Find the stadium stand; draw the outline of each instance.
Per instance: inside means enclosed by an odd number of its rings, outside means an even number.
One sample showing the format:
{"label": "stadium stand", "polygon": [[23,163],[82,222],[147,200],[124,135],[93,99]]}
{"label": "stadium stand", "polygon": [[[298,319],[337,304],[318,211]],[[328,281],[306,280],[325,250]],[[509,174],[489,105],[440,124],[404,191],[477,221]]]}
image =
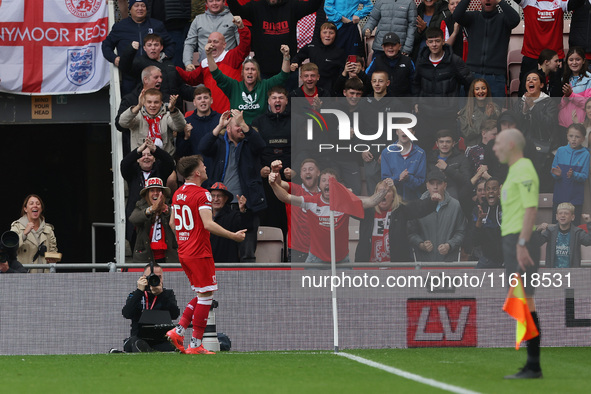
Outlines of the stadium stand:
{"label": "stadium stand", "polygon": [[282,230],[280,228],[265,226],[259,226],[257,236],[257,249],[255,253],[256,261],[260,263],[273,263],[282,262],[284,258],[282,258],[284,249],[283,234]]}

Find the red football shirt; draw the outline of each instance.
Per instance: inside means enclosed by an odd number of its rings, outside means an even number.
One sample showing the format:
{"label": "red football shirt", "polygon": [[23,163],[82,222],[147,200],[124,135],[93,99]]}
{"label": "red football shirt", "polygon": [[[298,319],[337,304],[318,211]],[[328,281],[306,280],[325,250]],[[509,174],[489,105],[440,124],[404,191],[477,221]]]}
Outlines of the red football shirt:
{"label": "red football shirt", "polygon": [[[303,208],[307,209],[307,216],[310,244],[310,253],[324,261],[331,262],[330,243],[330,210],[329,203],[323,200],[320,193],[313,196],[303,196],[304,200]],[[334,211],[335,225],[335,249],[336,261],[343,260],[348,254],[349,228],[349,215],[341,212]]]}
{"label": "red football shirt", "polygon": [[520,4],[523,9],[524,15],[524,38],[522,50],[522,54],[527,57],[537,59],[543,49],[551,49],[557,52],[560,59],[563,59],[565,55],[563,49],[563,23],[564,14],[567,10],[568,0],[522,0]]}
{"label": "red football shirt", "polygon": [[205,229],[199,213],[200,209],[212,209],[211,204],[211,195],[206,189],[191,183],[186,183],[174,193],[172,201],[173,214],[178,245],[178,251],[179,257],[188,258],[200,258],[213,257],[211,248],[210,237],[210,233]]}
{"label": "red football shirt", "polygon": [[[309,240],[310,236],[308,229],[306,209],[288,204],[286,204],[286,209],[288,224],[288,247],[304,253],[308,253],[310,244]],[[290,182],[288,192],[293,195],[298,196],[312,196],[319,193],[319,188],[313,193],[301,185]]]}
{"label": "red football shirt", "polygon": [[390,262],[389,228],[391,211],[381,212],[382,213],[375,212],[374,217],[374,223],[372,233],[372,247],[370,261],[373,262]]}

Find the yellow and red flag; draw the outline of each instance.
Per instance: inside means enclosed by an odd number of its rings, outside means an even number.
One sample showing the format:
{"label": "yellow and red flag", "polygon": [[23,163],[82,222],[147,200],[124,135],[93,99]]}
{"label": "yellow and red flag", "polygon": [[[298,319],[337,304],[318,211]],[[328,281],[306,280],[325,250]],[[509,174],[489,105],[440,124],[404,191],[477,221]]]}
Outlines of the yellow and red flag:
{"label": "yellow and red flag", "polygon": [[518,281],[517,286],[510,288],[502,310],[506,312],[516,320],[516,349],[519,349],[520,344],[522,341],[532,339],[539,335],[539,333],[534,322],[526,300],[524,289],[522,284],[521,277],[517,276]]}

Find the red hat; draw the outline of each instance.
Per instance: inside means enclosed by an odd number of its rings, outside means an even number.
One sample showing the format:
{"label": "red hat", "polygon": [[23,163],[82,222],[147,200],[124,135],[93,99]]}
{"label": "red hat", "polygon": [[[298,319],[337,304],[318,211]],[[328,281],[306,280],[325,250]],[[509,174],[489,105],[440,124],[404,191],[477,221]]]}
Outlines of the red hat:
{"label": "red hat", "polygon": [[233,195],[227,188],[224,184],[220,182],[216,182],[208,189],[210,192],[216,190],[218,190],[224,192],[228,197],[228,202],[230,202],[232,201],[234,197]]}

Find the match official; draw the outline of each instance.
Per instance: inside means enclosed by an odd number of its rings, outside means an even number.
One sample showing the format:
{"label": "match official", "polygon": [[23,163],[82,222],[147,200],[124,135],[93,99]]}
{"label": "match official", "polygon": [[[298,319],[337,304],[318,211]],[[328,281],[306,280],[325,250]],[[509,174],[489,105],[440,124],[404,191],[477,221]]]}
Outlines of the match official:
{"label": "match official", "polygon": [[539,241],[534,240],[532,236],[538,203],[539,181],[536,171],[531,161],[523,156],[525,141],[523,134],[518,129],[506,129],[497,136],[493,149],[500,162],[509,166],[509,172],[501,190],[501,202],[503,213],[503,219],[501,225],[503,253],[507,279],[514,273],[527,273],[523,284],[528,306],[539,335],[527,341],[527,361],[524,367],[518,372],[512,375],[505,376],[506,379],[525,379],[542,378],[542,372],[540,364],[540,342],[541,332],[533,298],[535,289],[531,284],[531,274],[536,273],[539,267],[540,249]]}

